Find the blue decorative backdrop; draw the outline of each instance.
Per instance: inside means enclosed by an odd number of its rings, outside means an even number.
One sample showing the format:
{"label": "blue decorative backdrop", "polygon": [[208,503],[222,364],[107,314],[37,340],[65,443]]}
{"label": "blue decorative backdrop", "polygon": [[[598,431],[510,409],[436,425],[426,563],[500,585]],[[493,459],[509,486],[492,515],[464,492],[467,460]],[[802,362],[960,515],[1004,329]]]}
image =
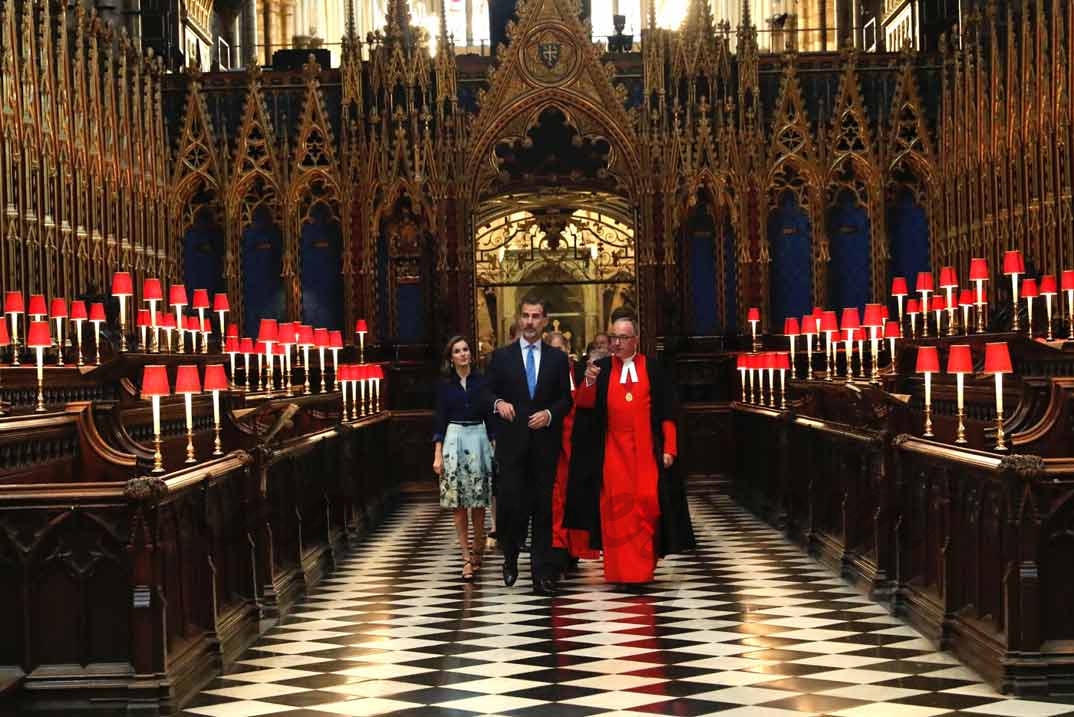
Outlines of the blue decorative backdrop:
{"label": "blue decorative backdrop", "polygon": [[715,335],[719,329],[717,311],[716,272],[717,268],[715,239],[710,220],[706,213],[703,221],[699,221],[696,229],[689,237],[690,276],[692,291],[693,309],[692,313],[693,323],[692,332],[696,335]]}
{"label": "blue decorative backdrop", "polygon": [[252,223],[243,230],[242,243],[242,264],[245,317],[244,334],[256,337],[261,318],[277,318],[284,316],[285,300],[282,278],[282,232],[272,219],[271,212],[263,206],[255,211]]}
{"label": "blue decorative backdrop", "polygon": [[302,322],[313,326],[334,329],[342,329],[343,317],[342,242],[340,225],[325,204],[318,203],[312,208],[310,219],[302,225],[301,238],[301,250]]}
{"label": "blue decorative backdrop", "polygon": [[837,198],[836,205],[829,208],[828,223],[830,262],[828,270],[829,294],[829,306],[837,310],[847,307],[856,307],[861,311],[870,298],[870,224],[866,209],[858,204],[850,192],[844,190]]}
{"label": "blue decorative backdrop", "polygon": [[777,208],[769,213],[768,234],[772,262],[770,275],[771,295],[771,332],[782,332],[784,318],[791,316],[799,317],[812,310],[812,233],[808,216],[793,193],[788,191],[781,195]]}
{"label": "blue decorative backdrop", "polygon": [[914,280],[919,272],[931,270],[929,252],[929,227],[926,212],[915,200],[910,189],[903,189],[889,206],[887,218],[887,230],[890,242],[891,272],[889,276],[889,288],[891,277],[902,276],[907,279],[910,291],[914,290]]}
{"label": "blue decorative backdrop", "polygon": [[195,216],[193,224],[186,232],[183,239],[183,254],[184,282],[191,294],[193,289],[206,288],[211,294],[222,290],[222,257],[224,253],[224,237],[222,228],[216,223],[213,211],[208,207],[203,207]]}

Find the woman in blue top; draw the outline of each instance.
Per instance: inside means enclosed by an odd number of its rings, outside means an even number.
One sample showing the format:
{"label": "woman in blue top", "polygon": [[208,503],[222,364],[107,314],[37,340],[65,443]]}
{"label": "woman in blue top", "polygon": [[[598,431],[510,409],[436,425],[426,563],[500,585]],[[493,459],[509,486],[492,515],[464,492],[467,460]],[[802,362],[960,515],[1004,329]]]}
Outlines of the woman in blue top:
{"label": "woman in blue top", "polygon": [[[485,545],[485,511],[490,502],[493,465],[493,451],[485,424],[486,378],[472,368],[472,354],[468,340],[461,336],[454,336],[447,343],[444,354],[446,378],[438,384],[436,398],[433,471],[439,476],[440,506],[454,509],[454,520],[464,562],[462,578],[469,581],[480,567]],[[473,524],[474,539],[471,553],[468,538],[468,520],[471,516]]]}

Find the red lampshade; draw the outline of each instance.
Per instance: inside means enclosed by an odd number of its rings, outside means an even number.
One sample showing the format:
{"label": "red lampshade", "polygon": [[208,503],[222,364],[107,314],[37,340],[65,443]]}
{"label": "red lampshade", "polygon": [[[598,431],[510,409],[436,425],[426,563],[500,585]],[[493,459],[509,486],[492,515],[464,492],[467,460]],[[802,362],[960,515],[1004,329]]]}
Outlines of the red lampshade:
{"label": "red lampshade", "polygon": [[32,294],[30,297],[28,313],[32,316],[36,315],[40,316],[47,315],[48,312],[44,295],[40,294]]}
{"label": "red lampshade", "polygon": [[301,346],[315,346],[314,330],[312,326],[306,325],[300,325],[298,344]]}
{"label": "red lampshade", "polygon": [[383,368],[380,364],[372,365],[372,378],[379,380],[383,380],[385,378]]}
{"label": "red lampshade", "polygon": [[843,308],[842,319],[840,326],[844,331],[851,330],[856,330],[861,328],[861,324],[858,309],[854,307]]}
{"label": "red lampshade", "polygon": [[366,320],[362,319],[357,319],[355,327],[355,333],[362,334],[367,333],[368,329]]}
{"label": "red lampshade", "polygon": [[940,369],[937,347],[933,346],[918,346],[915,371],[919,373],[938,373]]}
{"label": "red lampshade", "polygon": [[4,313],[9,314],[14,314],[23,313],[25,310],[24,298],[22,293],[18,291],[8,291],[5,293],[4,306]]}
{"label": "red lampshade", "polygon": [[102,322],[106,321],[106,315],[103,303],[96,302],[91,304],[90,308],[89,317],[90,321],[97,322]]}
{"label": "red lampshade", "polygon": [[1074,290],[1074,270],[1068,270],[1063,270],[1061,277],[1061,289],[1065,291],[1070,290]]}
{"label": "red lampshade", "polygon": [[67,318],[68,312],[67,304],[65,298],[55,297],[50,301],[50,318],[55,319],[59,318],[60,319]]}
{"label": "red lampshade", "polygon": [[946,298],[942,295],[936,294],[930,298],[930,310],[935,311],[943,310],[947,308]]}
{"label": "red lampshade", "polygon": [[1023,280],[1021,290],[1022,296],[1027,299],[1032,298],[1037,298],[1039,294],[1038,286],[1036,280],[1032,278],[1027,278]]}
{"label": "red lampshade", "polygon": [[800,335],[800,329],[798,321],[795,317],[785,317],[784,334],[788,336],[796,336]]}
{"label": "red lampshade", "polygon": [[86,303],[82,300],[75,300],[71,303],[69,319],[74,320],[84,320],[88,319]]}
{"label": "red lampshade", "polygon": [[956,271],[953,266],[946,266],[941,268],[940,277],[940,284],[941,288],[957,287],[959,284]]}
{"label": "red lampshade", "polygon": [[989,270],[987,260],[983,258],[972,258],[970,264],[969,279],[972,281],[985,280],[989,280]]}
{"label": "red lampshade", "polygon": [[963,344],[951,346],[948,355],[947,372],[952,374],[959,373],[973,373],[973,366],[971,350],[969,345]]}
{"label": "red lampshade", "polygon": [[49,323],[46,321],[31,321],[26,340],[27,347],[32,348],[46,348],[52,344]]}
{"label": "red lampshade", "polygon": [[213,312],[226,311],[224,312],[230,311],[229,299],[227,293],[215,293],[213,300]]}
{"label": "red lampshade", "polygon": [[866,327],[882,327],[884,321],[880,304],[866,304],[862,324]]}
{"label": "red lampshade", "polygon": [[337,380],[345,382],[349,380],[349,364],[339,364],[337,368]]}
{"label": "red lampshade", "polygon": [[187,293],[184,285],[180,284],[174,284],[169,287],[169,304],[173,306],[185,306],[189,303]]}
{"label": "red lampshade", "polygon": [[747,321],[752,322],[760,322],[760,313],[758,307],[750,307],[748,310],[748,314]]}
{"label": "red lampshade", "polygon": [[916,280],[915,291],[918,292],[926,291],[931,292],[934,290],[933,275],[929,272],[919,272]]}
{"label": "red lampshade", "polygon": [[1010,373],[1013,371],[1007,342],[992,342],[985,345],[985,357],[984,372],[992,374],[999,373]]}
{"label": "red lampshade", "polygon": [[162,287],[160,279],[156,278],[146,278],[143,284],[143,300],[148,301],[162,300],[163,298]]}
{"label": "red lampshade", "polygon": [[905,277],[893,277],[891,292],[892,296],[907,296],[909,292],[908,291],[907,282]]}
{"label": "red lampshade", "polygon": [[880,305],[881,317],[884,322],[888,321],[889,315],[889,310],[886,304]]}
{"label": "red lampshade", "polygon": [[1005,275],[1018,274],[1025,274],[1025,268],[1024,259],[1021,252],[1016,250],[1012,250],[1004,252],[1003,263],[1003,272]]}
{"label": "red lampshade", "polygon": [[277,342],[273,347],[273,354],[277,356],[283,356],[287,354],[287,345],[281,342]]}
{"label": "red lampshade", "polygon": [[169,313],[167,314],[162,314],[158,316],[158,325],[166,329],[177,329],[177,323],[176,318],[173,314]]}
{"label": "red lampshade", "polygon": [[239,338],[239,331],[237,323],[232,323],[227,326],[226,333],[226,338]]}
{"label": "red lampshade", "polygon": [[184,327],[186,331],[193,332],[198,332],[201,328],[198,317],[190,315],[184,318]]}
{"label": "red lampshade", "polygon": [[0,346],[6,346],[10,345],[11,341],[9,330],[6,321],[0,321]]}
{"label": "red lampshade", "polygon": [[258,340],[264,342],[269,341],[276,342],[278,335],[278,325],[276,319],[261,319],[259,327]]}
{"label": "red lampshade", "polygon": [[112,295],[117,297],[124,296],[133,296],[133,282],[130,272],[117,272],[113,275],[112,284]]}
{"label": "red lampshade", "polygon": [[207,309],[210,307],[210,303],[207,289],[194,289],[192,308],[197,309]]}
{"label": "red lampshade", "polygon": [[241,351],[239,337],[227,337],[225,340],[225,353],[238,353]]}
{"label": "red lampshade", "polygon": [[137,315],[136,323],[138,327],[147,326],[145,327],[151,326],[151,319],[149,309],[139,309]]}
{"label": "red lampshade", "polygon": [[228,380],[226,374],[224,364],[211,364],[205,366],[205,375],[204,388],[206,391],[221,390],[228,390]]}
{"label": "red lampshade", "polygon": [[776,368],[782,370],[791,370],[791,363],[790,354],[787,352],[781,352],[777,354],[777,363]]}
{"label": "red lampshade", "polygon": [[341,331],[335,330],[329,331],[329,348],[336,349],[342,349],[344,345],[343,343]]}
{"label": "red lampshade", "polygon": [[816,319],[817,318],[822,318],[824,311],[823,307],[819,306],[815,306],[812,312],[812,316]]}
{"label": "red lampshade", "polygon": [[145,365],[143,369],[141,393],[143,399],[155,396],[166,396],[170,395],[170,389],[166,366],[162,365]]}
{"label": "red lampshade", "polygon": [[921,313],[920,300],[911,298],[907,300],[907,305],[906,310],[908,315],[916,315]]}
{"label": "red lampshade", "polygon": [[816,328],[815,319],[810,313],[802,317],[801,326],[801,333],[807,335],[816,335],[817,331]]}
{"label": "red lampshade", "polygon": [[976,304],[976,295],[974,289],[962,289],[959,295],[958,302],[960,306],[970,306]]}
{"label": "red lampshade", "polygon": [[901,329],[899,321],[887,321],[884,330],[884,339],[890,339],[892,338],[897,339],[901,338]]}
{"label": "red lampshade", "polygon": [[837,332],[839,328],[835,312],[833,311],[823,311],[821,321],[820,330],[823,332]]}
{"label": "red lampshade", "polygon": [[278,341],[282,344],[288,345],[297,343],[297,339],[296,335],[300,328],[301,324],[297,322],[286,322],[279,324],[278,337]]}
{"label": "red lampshade", "polygon": [[187,364],[178,366],[175,390],[175,394],[200,393],[202,389],[198,371],[198,366],[194,364]]}
{"label": "red lampshade", "polygon": [[254,343],[252,339],[253,338],[245,337],[239,341],[239,350],[241,353],[249,355],[255,353]]}
{"label": "red lampshade", "polygon": [[1058,294],[1056,278],[1054,274],[1046,274],[1041,277],[1039,291],[1042,296]]}
{"label": "red lampshade", "polygon": [[329,330],[325,328],[316,328],[313,333],[313,344],[319,348],[331,348],[331,342]]}

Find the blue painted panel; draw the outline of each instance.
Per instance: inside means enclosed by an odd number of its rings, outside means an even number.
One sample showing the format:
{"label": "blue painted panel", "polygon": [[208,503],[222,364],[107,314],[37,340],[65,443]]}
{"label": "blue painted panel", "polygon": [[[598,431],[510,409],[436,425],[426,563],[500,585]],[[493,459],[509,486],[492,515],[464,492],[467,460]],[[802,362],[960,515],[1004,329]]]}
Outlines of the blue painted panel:
{"label": "blue painted panel", "polygon": [[865,209],[857,205],[853,197],[847,192],[842,192],[835,206],[829,209],[829,249],[831,259],[828,272],[829,290],[829,305],[837,310],[847,307],[857,307],[861,312],[870,297],[871,280],[869,243],[870,239],[870,223]]}
{"label": "blue painted panel", "polygon": [[301,235],[302,322],[313,326],[342,330],[343,314],[342,240],[339,224],[324,205],[318,204],[313,208],[311,220],[303,224]]}
{"label": "blue painted panel", "polygon": [[425,338],[425,308],[422,288],[421,284],[415,283],[400,284],[396,289],[397,311],[397,340],[401,343],[421,343]]}
{"label": "blue painted panel", "polygon": [[788,316],[800,317],[812,309],[812,246],[811,227],[807,214],[798,204],[796,197],[791,192],[785,192],[775,210],[769,213],[768,236],[772,261],[770,276],[771,305],[770,326],[775,331],[781,331],[784,319]]}
{"label": "blue painted panel", "polygon": [[917,204],[909,190],[904,190],[899,193],[893,205],[889,205],[887,220],[887,229],[890,243],[891,271],[889,278],[896,276],[902,276],[908,279],[909,287],[913,291],[915,278],[919,272],[931,270],[929,251],[929,232],[928,219],[924,208]]}
{"label": "blue painted panel", "polygon": [[224,249],[224,237],[222,229],[215,223],[212,210],[205,208],[197,213],[193,224],[187,231],[183,239],[183,251],[184,283],[192,295],[193,289],[204,288],[209,290],[210,294],[222,290],[223,284],[221,279]]}
{"label": "blue painted panel", "polygon": [[735,238],[731,222],[729,218],[725,222],[724,230],[722,234],[722,247],[724,262],[726,325],[724,329],[724,334],[733,334],[737,332],[737,316],[738,312],[737,299],[737,260],[735,248]]}
{"label": "blue painted panel", "polygon": [[242,261],[245,313],[245,334],[256,338],[260,318],[284,318],[285,297],[282,279],[282,232],[274,223],[268,210],[260,207],[256,212],[252,223],[242,232]]}
{"label": "blue painted panel", "polygon": [[693,304],[693,319],[692,334],[697,335],[714,335],[718,329],[716,281],[716,259],[714,238],[711,231],[695,231],[689,238],[690,244],[690,270]]}

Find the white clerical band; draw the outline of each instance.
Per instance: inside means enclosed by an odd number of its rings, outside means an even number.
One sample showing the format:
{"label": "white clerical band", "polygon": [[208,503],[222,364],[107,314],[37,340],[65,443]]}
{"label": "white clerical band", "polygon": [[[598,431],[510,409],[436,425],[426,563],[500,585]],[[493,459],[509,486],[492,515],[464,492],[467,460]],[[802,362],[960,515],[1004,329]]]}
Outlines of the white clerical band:
{"label": "white clerical band", "polygon": [[628,383],[628,377],[631,378],[629,382],[634,383],[638,382],[638,377],[635,365],[633,360],[628,360],[624,362],[621,372],[620,379],[620,383],[624,384]]}

